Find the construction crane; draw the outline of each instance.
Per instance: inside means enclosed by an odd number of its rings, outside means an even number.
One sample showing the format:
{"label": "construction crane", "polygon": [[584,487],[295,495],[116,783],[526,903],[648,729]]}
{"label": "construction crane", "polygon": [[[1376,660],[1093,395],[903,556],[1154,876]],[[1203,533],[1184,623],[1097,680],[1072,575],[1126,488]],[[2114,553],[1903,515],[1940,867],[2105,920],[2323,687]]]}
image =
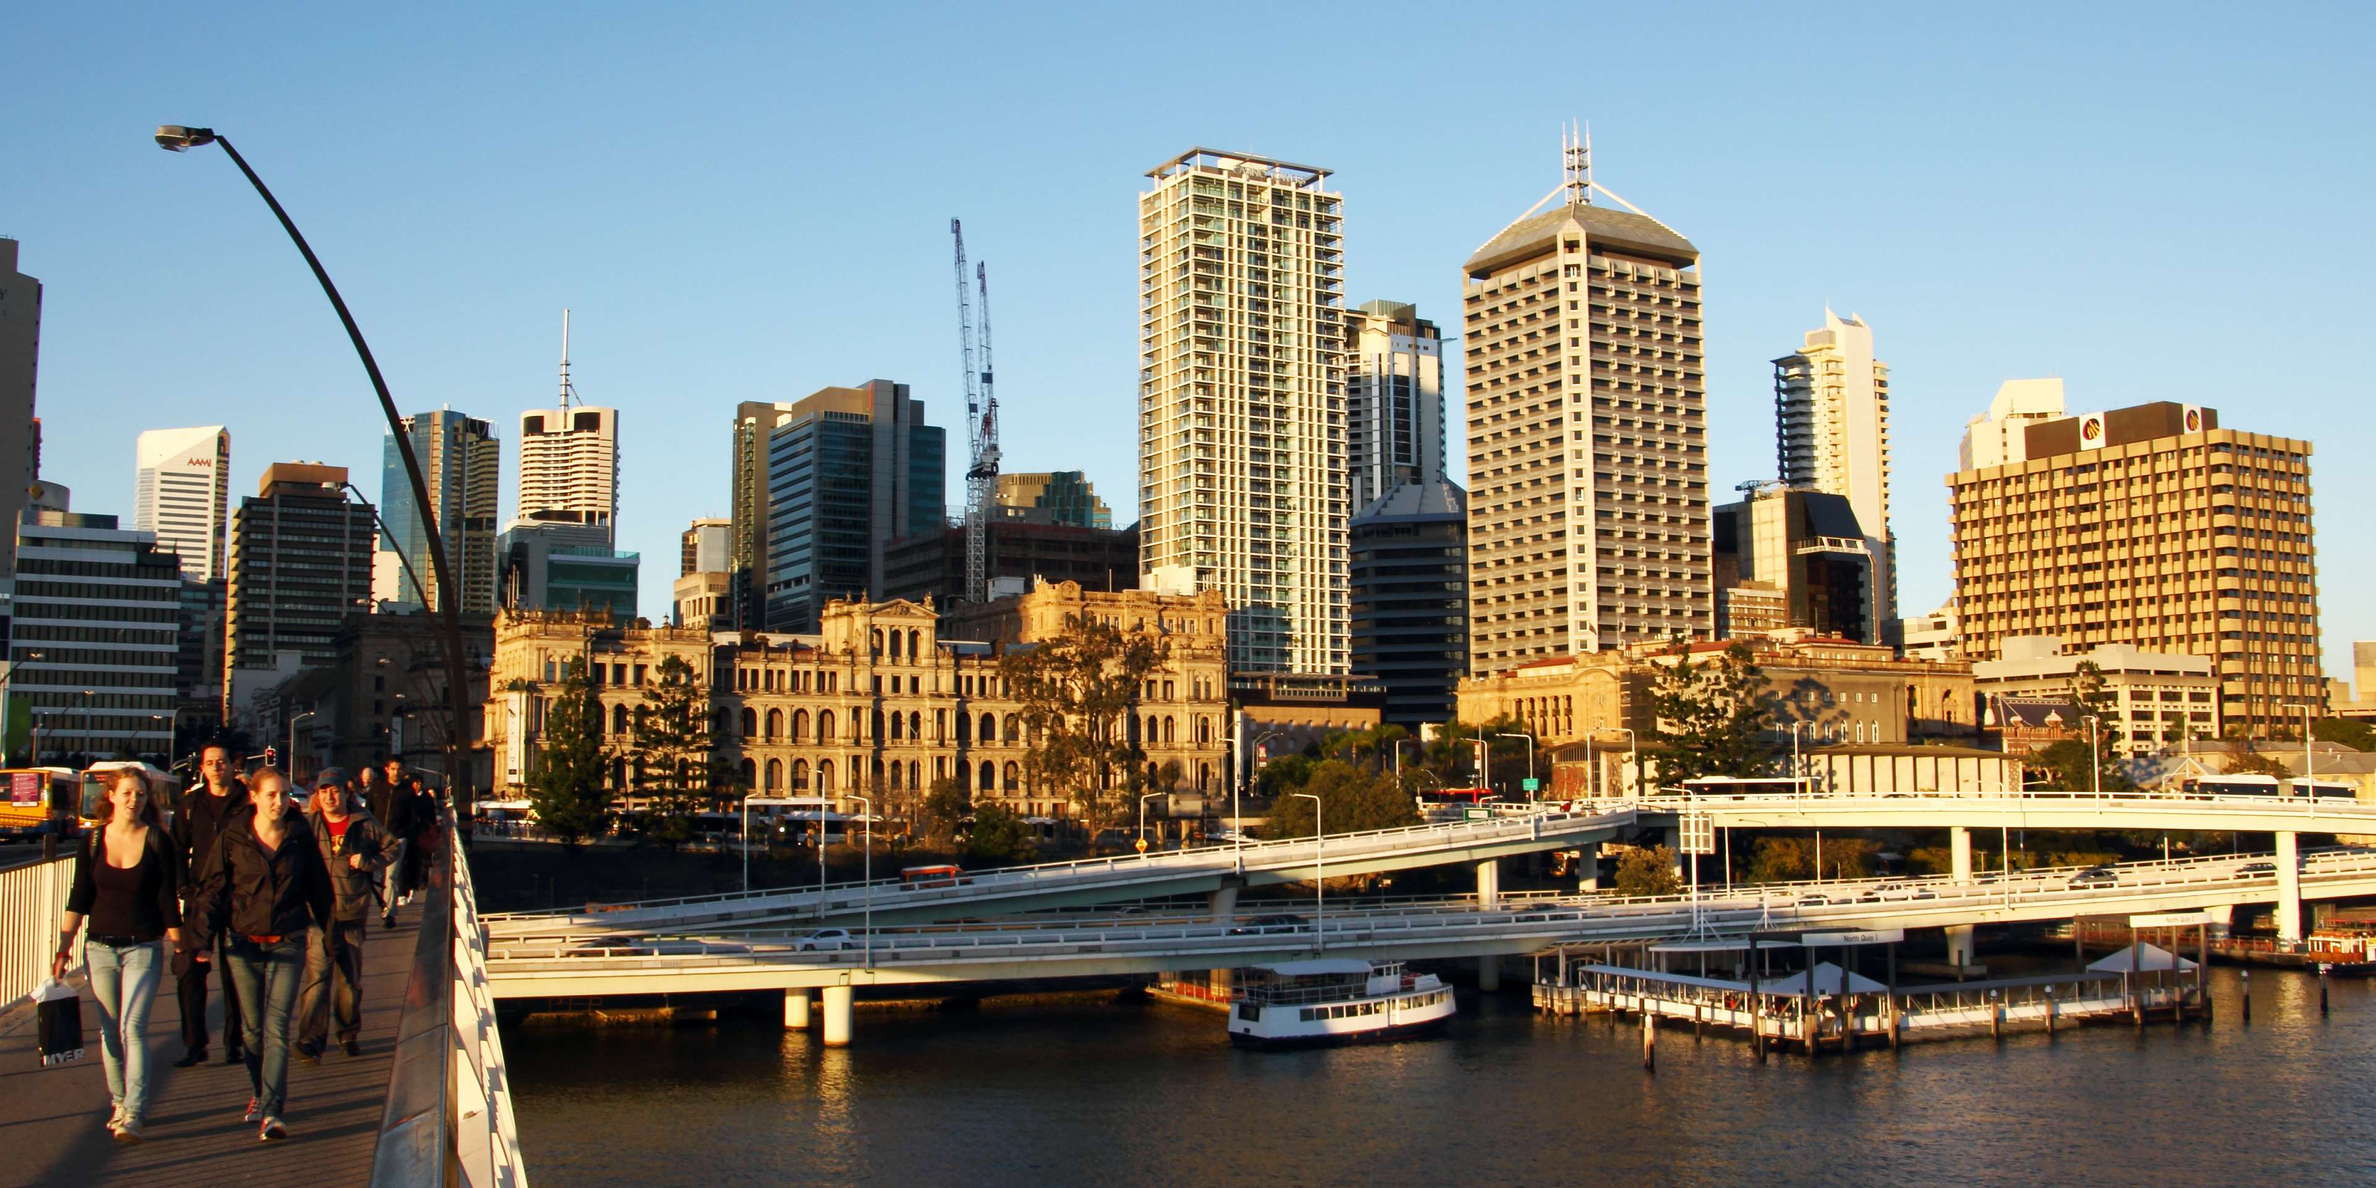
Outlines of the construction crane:
{"label": "construction crane", "polygon": [[[977,604],[988,600],[987,558],[987,526],[995,494],[1000,457],[997,435],[997,406],[993,384],[992,350],[986,265],[977,265],[970,286],[961,222],[951,218],[969,441],[965,519],[966,569],[965,598]],[[977,291],[981,317],[979,370],[976,366],[973,305]]]}

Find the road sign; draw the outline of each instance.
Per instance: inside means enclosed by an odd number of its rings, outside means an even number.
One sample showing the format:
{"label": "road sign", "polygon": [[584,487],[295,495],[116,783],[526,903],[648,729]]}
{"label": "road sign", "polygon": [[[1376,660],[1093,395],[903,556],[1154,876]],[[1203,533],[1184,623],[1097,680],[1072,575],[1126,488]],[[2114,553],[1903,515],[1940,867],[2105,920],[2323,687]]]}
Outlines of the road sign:
{"label": "road sign", "polygon": [[1843,946],[1902,942],[1904,938],[1904,929],[1886,929],[1811,933],[1801,934],[1798,938],[1799,943],[1806,946]]}
{"label": "road sign", "polygon": [[1142,854],[1148,850],[1149,846],[1147,839],[1142,836],[1136,840],[1135,845],[1138,852]]}
{"label": "road sign", "polygon": [[2184,926],[2207,925],[2217,922],[2209,911],[2184,911],[2144,914],[2134,914],[2129,917],[2129,923],[2132,928],[2176,927]]}
{"label": "road sign", "polygon": [[1714,829],[1711,816],[1706,810],[1693,810],[1683,813],[1680,824],[1680,841],[1682,852],[1686,854],[1710,854],[1715,852]]}
{"label": "road sign", "polygon": [[1541,781],[1533,776],[1522,779],[1522,790],[1531,793],[1539,791],[1541,787]]}

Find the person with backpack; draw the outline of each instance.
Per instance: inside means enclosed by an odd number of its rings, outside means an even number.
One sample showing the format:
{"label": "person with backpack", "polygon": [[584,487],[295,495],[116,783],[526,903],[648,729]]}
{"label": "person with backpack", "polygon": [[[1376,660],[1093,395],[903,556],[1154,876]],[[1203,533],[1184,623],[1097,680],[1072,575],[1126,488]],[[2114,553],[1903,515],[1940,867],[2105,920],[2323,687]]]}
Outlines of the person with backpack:
{"label": "person with backpack", "polygon": [[167,959],[167,947],[182,945],[181,866],[156,804],[139,772],[126,770],[112,776],[100,812],[100,826],[85,836],[60,927],[60,946],[51,963],[52,978],[62,980],[71,963],[74,940],[87,919],[90,931],[85,951],[91,995],[98,1005],[104,1069],[112,1106],[106,1128],[120,1144],[142,1141],[148,1090],[145,1029]]}

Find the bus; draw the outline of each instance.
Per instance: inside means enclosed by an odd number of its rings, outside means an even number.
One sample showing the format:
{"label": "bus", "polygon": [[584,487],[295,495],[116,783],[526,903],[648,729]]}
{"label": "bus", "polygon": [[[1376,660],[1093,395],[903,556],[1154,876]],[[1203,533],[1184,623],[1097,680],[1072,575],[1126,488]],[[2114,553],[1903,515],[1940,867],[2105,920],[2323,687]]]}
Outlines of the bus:
{"label": "bus", "polygon": [[2284,796],[2307,796],[2322,800],[2332,799],[2357,800],[2356,791],[2352,785],[2338,780],[2329,780],[2312,777],[2298,777],[2284,782]]}
{"label": "bus", "polygon": [[1780,778],[1758,777],[1702,777],[1682,781],[1678,789],[1660,789],[1664,793],[1692,796],[1744,797],[1802,797],[1818,792],[1818,781],[1809,777]]}
{"label": "bus", "polygon": [[130,770],[141,777],[162,821],[170,822],[175,811],[180,784],[171,773],[144,762],[133,760],[111,760],[94,763],[82,773],[79,792],[78,816],[83,827],[88,828],[96,825],[110,785],[120,772]]}
{"label": "bus", "polygon": [[2194,779],[2186,790],[2191,794],[2201,796],[2279,796],[2281,791],[2280,782],[2276,777],[2264,774],[2224,774],[2200,776]]}
{"label": "bus", "polygon": [[0,800],[0,841],[29,840],[51,835],[68,836],[76,829],[79,785],[75,772],[65,767],[0,768],[0,786],[5,786],[6,796]]}

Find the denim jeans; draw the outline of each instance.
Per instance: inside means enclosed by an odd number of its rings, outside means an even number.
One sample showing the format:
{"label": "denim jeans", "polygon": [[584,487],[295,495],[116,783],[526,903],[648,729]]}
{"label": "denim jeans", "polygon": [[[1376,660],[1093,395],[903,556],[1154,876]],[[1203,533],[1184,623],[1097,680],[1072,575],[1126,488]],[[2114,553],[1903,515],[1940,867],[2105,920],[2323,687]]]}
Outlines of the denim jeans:
{"label": "denim jeans", "polygon": [[326,1045],[331,1017],[336,1016],[338,1040],[343,1043],[357,1039],[360,1023],[362,949],[366,923],[358,920],[310,929],[298,1002],[295,1028],[297,1043],[318,1052]]}
{"label": "denim jeans", "polygon": [[144,1034],[165,963],[162,943],[154,941],[116,946],[93,939],[86,944],[88,980],[100,1014],[100,1030],[106,1081],[114,1108],[127,1122],[137,1125],[144,1121],[147,1086],[147,1047]]}
{"label": "denim jeans", "polygon": [[406,843],[398,840],[389,843],[384,852],[388,864],[381,875],[382,909],[385,915],[392,916],[397,906],[397,902],[403,891],[402,880]]}
{"label": "denim jeans", "polygon": [[234,935],[229,946],[229,964],[240,1002],[245,1058],[253,1092],[265,1117],[280,1117],[285,1107],[291,1017],[303,970],[307,937],[298,933],[267,945]]}

